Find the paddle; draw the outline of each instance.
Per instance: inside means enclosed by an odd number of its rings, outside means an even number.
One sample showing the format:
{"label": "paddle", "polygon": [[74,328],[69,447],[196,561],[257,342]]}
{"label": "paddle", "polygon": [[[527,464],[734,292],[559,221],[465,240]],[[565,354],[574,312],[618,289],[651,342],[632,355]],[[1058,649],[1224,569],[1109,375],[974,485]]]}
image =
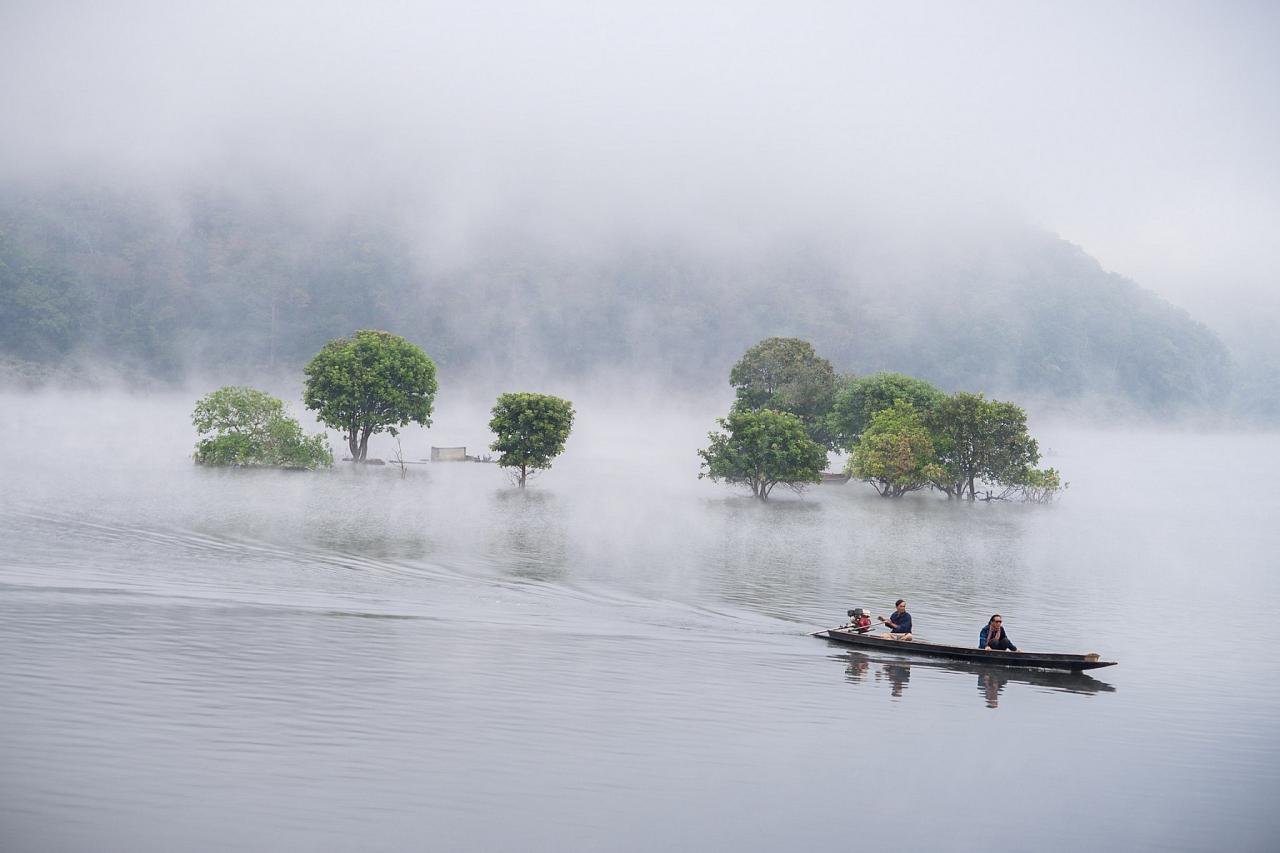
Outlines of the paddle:
{"label": "paddle", "polygon": [[854,627],[850,624],[846,624],[844,625],[836,626],[835,628],[818,630],[820,631],[810,633],[809,636],[816,637],[826,635],[829,630],[845,630]]}

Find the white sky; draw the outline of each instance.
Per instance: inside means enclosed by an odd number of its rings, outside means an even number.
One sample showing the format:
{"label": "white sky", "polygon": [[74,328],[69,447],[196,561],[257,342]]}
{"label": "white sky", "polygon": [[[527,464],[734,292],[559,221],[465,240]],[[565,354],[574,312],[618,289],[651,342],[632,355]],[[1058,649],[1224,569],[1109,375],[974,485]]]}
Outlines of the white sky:
{"label": "white sky", "polygon": [[524,215],[565,231],[643,228],[664,222],[697,233],[744,224],[816,224],[849,217],[968,219],[1013,216],[1045,227],[1082,246],[1109,267],[1197,311],[1266,307],[1280,315],[1280,157],[1280,3],[1086,2],[869,3],[845,2],[450,2],[0,2],[0,175],[58,176],[92,170],[161,183],[201,180],[301,182],[322,189],[334,204],[358,196],[431,207],[439,227],[459,233],[494,217]]}

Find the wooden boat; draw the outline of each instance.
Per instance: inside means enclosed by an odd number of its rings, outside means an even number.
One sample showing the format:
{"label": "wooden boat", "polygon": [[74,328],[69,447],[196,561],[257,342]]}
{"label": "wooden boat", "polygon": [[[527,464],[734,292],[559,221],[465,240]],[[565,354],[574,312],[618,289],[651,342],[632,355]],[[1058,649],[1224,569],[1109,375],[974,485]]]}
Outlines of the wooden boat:
{"label": "wooden boat", "polygon": [[843,484],[848,482],[851,478],[851,474],[840,472],[821,472],[821,484]]}
{"label": "wooden boat", "polygon": [[1116,665],[1114,661],[1102,661],[1098,654],[1054,654],[1033,652],[987,651],[979,648],[946,645],[913,640],[908,641],[887,639],[885,634],[858,633],[848,628],[833,628],[818,632],[814,636],[849,645],[891,653],[976,662],[991,665],[1075,671],[1093,669]]}

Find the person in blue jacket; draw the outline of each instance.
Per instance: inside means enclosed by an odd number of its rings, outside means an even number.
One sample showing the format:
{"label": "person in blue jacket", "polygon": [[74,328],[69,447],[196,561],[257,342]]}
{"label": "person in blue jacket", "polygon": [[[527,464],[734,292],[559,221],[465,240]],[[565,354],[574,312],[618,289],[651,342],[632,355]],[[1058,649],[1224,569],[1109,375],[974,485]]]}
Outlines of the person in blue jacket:
{"label": "person in blue jacket", "polygon": [[986,650],[1018,651],[1017,647],[1011,642],[1002,625],[1002,618],[998,613],[991,617],[988,624],[980,632],[978,648]]}
{"label": "person in blue jacket", "polygon": [[905,601],[899,598],[895,605],[895,611],[887,620],[883,617],[878,617],[886,626],[889,630],[888,634],[877,635],[883,638],[898,640],[912,640],[912,620],[910,615],[906,610]]}

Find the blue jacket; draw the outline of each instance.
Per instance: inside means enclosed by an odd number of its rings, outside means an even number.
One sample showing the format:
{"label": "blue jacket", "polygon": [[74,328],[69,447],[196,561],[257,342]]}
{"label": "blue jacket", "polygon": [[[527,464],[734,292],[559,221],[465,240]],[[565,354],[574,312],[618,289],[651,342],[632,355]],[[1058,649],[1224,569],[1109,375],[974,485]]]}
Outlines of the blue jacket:
{"label": "blue jacket", "polygon": [[[1017,648],[1012,643],[1008,635],[1007,630],[1002,630],[1000,639],[996,640],[996,645],[992,646],[993,649],[1013,651],[1017,651]],[[988,644],[988,635],[990,626],[989,624],[981,628],[978,648],[985,649]]]}
{"label": "blue jacket", "polygon": [[912,622],[910,614],[906,612],[899,614],[895,611],[887,620],[892,623],[889,627],[892,633],[911,633],[912,629]]}

